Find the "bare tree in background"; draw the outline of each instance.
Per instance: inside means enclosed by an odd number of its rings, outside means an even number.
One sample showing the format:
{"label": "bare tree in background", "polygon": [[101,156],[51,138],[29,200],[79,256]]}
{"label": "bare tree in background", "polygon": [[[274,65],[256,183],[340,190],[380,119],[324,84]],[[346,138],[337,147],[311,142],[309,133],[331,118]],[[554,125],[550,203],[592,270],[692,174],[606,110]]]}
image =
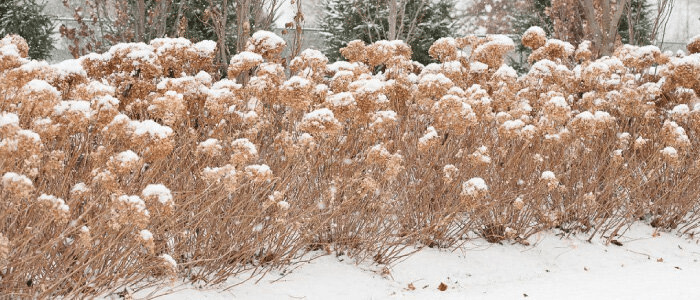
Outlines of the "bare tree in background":
{"label": "bare tree in background", "polygon": [[674,5],[674,0],[657,0],[656,7],[656,14],[653,25],[652,30],[650,34],[650,40],[655,43],[659,43],[659,34],[661,34],[661,47],[663,44],[666,28],[670,18]]}
{"label": "bare tree in background", "polygon": [[600,56],[609,55],[613,52],[615,46],[615,42],[618,32],[618,24],[625,11],[629,7],[630,0],[578,0],[583,9],[589,32],[596,48]]}
{"label": "bare tree in background", "polygon": [[[407,43],[410,43],[414,37],[416,27],[420,21],[420,16],[422,11],[426,6],[428,0],[423,0],[419,2],[418,9],[412,14],[407,13],[406,6],[409,2],[406,0],[386,0],[389,10],[389,15],[387,16],[388,30],[387,40],[402,40]],[[404,31],[407,19],[409,19],[408,30]],[[371,17],[375,18],[378,16],[373,16]]]}

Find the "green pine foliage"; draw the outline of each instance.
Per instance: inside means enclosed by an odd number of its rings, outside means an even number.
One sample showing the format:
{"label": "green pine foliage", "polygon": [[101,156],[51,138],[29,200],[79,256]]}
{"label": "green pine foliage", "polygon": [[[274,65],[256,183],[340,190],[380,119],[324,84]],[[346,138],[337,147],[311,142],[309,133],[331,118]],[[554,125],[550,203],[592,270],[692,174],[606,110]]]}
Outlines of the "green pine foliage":
{"label": "green pine foliage", "polygon": [[[529,28],[533,26],[540,26],[550,37],[553,30],[553,21],[545,13],[545,9],[551,6],[551,0],[531,0],[532,10],[521,10],[515,12],[512,26],[515,33],[520,34],[524,33]],[[518,39],[513,39],[516,45],[516,49],[521,59],[511,59],[509,64],[520,74],[525,73],[528,69],[527,57],[531,54],[532,50],[522,45],[521,41]]]}
{"label": "green pine foliage", "polygon": [[653,21],[651,18],[652,4],[642,0],[631,0],[631,10],[630,14],[634,28],[633,27],[634,36],[632,40],[630,40],[629,33],[629,24],[627,14],[622,16],[618,29],[622,42],[626,44],[641,45],[647,45],[651,43],[650,37],[650,33],[653,27]]}
{"label": "green pine foliage", "polygon": [[4,0],[0,2],[0,38],[8,34],[17,34],[21,36],[26,40],[29,47],[29,56],[33,59],[49,59],[52,49],[54,49],[52,36],[54,28],[54,24],[51,18],[42,12],[45,4],[36,2],[36,0]]}
{"label": "green pine foliage", "polygon": [[[388,7],[386,0],[326,0],[323,5],[325,10],[319,22],[319,26],[323,31],[326,39],[324,53],[331,61],[342,60],[339,50],[346,46],[348,42],[355,40],[361,40],[368,44],[380,40],[387,39],[388,33],[388,23],[387,18],[389,14]],[[409,43],[413,51],[412,59],[424,64],[434,62],[428,54],[429,48],[436,39],[452,35],[454,20],[450,13],[455,8],[452,0],[429,1],[421,8],[422,0],[407,0],[406,5],[406,16],[415,16],[417,11],[417,24],[411,33],[413,37]],[[403,21],[403,30],[399,34],[399,39],[408,35],[412,18],[406,17]]]}

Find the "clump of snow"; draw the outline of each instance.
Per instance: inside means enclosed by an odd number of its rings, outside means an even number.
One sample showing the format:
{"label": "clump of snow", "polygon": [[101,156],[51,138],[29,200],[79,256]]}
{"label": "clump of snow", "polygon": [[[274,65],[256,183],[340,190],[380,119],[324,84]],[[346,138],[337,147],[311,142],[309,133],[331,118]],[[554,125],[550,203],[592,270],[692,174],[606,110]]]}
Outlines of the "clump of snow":
{"label": "clump of snow", "polygon": [[483,73],[487,71],[488,69],[488,65],[484,63],[476,61],[470,63],[470,69],[469,71],[473,73]]}
{"label": "clump of snow", "polygon": [[521,128],[525,126],[525,124],[522,120],[518,119],[514,119],[516,120],[509,120],[504,122],[501,126],[507,130],[516,130]]}
{"label": "clump of snow", "polygon": [[690,109],[687,104],[678,104],[680,105],[676,105],[670,112],[671,115],[685,115],[689,113],[690,111]]}
{"label": "clump of snow", "polygon": [[433,126],[429,126],[427,129],[425,134],[420,138],[419,139],[419,144],[422,145],[427,145],[429,141],[438,137],[438,134],[436,130]]}
{"label": "clump of snow", "polygon": [[356,105],[356,102],[351,92],[341,92],[336,94],[330,95],[326,98],[326,102],[328,102],[331,106],[335,107],[339,107]]}
{"label": "clump of snow", "polygon": [[41,141],[40,135],[35,132],[31,130],[26,130],[22,129],[24,130],[19,130],[17,133],[18,135],[26,138],[36,143],[40,143]]}
{"label": "clump of snow", "polygon": [[197,52],[199,55],[204,56],[210,56],[215,52],[216,48],[216,42],[214,41],[208,40],[204,40],[194,44],[193,47]]}
{"label": "clump of snow", "polygon": [[166,254],[161,254],[159,257],[165,261],[169,266],[169,267],[173,269],[177,269],[177,264],[176,262],[170,255]]}
{"label": "clump of snow", "polygon": [[87,119],[89,119],[91,115],[90,103],[89,101],[75,100],[69,100],[67,101],[62,101],[58,104],[54,106],[53,110],[55,115],[59,116],[65,114],[63,113],[69,112],[81,114]]}
{"label": "clump of snow", "polygon": [[71,194],[76,193],[84,192],[88,192],[89,190],[87,186],[84,182],[79,182],[72,187],[70,191]]}
{"label": "clump of snow", "polygon": [[230,61],[230,64],[259,64],[263,62],[263,57],[259,54],[249,51],[243,51],[233,56]]}
{"label": "clump of snow", "polygon": [[659,151],[664,155],[673,157],[678,155],[678,151],[673,147],[669,146]]}
{"label": "clump of snow", "polygon": [[152,120],[148,120],[142,121],[135,120],[129,122],[129,126],[133,129],[135,136],[142,136],[147,134],[151,137],[162,139],[167,138],[173,134],[173,131],[170,127],[162,125]]}
{"label": "clump of snow", "polygon": [[136,153],[131,150],[128,150],[121,152],[115,156],[115,159],[119,161],[120,163],[125,164],[132,162],[138,161],[139,157]]}
{"label": "clump of snow", "polygon": [[35,92],[43,92],[45,91],[60,97],[60,93],[59,92],[54,86],[50,85],[47,81],[38,79],[34,79],[24,85],[24,89]]}
{"label": "clump of snow", "polygon": [[479,177],[474,177],[465,182],[463,182],[462,187],[461,195],[466,196],[476,196],[480,194],[484,193],[488,191],[488,187],[483,179]]}
{"label": "clump of snow", "polygon": [[52,195],[42,194],[36,199],[40,202],[44,202],[48,204],[48,206],[50,206],[59,210],[65,213],[69,213],[69,209],[68,205],[66,205],[64,200],[60,198],[56,197]]}
{"label": "clump of snow", "polygon": [[144,229],[139,232],[139,234],[140,238],[145,241],[148,241],[153,240],[153,235],[149,230],[145,229]]}
{"label": "clump of snow", "polygon": [[117,201],[124,203],[130,206],[135,208],[140,212],[147,216],[151,215],[150,214],[146,208],[145,202],[138,196],[136,195],[129,196],[127,195],[122,195],[117,198]]}
{"label": "clump of snow", "polygon": [[86,71],[83,68],[80,62],[80,60],[76,59],[69,59],[56,64],[51,65],[52,68],[58,72],[59,76],[63,77],[72,75],[76,75],[86,77],[87,75]]}
{"label": "clump of snow", "polygon": [[246,152],[250,155],[257,156],[258,154],[256,146],[249,139],[245,138],[240,138],[235,140],[231,143],[232,147],[245,149]]}
{"label": "clump of snow", "polygon": [[1,112],[0,115],[0,128],[3,127],[8,126],[19,127],[19,118],[17,114],[8,112]]}
{"label": "clump of snow", "polygon": [[555,174],[551,171],[543,171],[540,178],[543,180],[556,180],[556,178]]}
{"label": "clump of snow", "polygon": [[321,108],[305,114],[302,119],[303,123],[316,121],[324,123],[327,122],[337,122],[332,111],[330,109],[326,108]]}
{"label": "clump of snow", "polygon": [[548,102],[548,103],[558,107],[568,108],[569,107],[567,102],[565,98],[561,96],[554,96],[556,97],[552,97]]}
{"label": "clump of snow", "polygon": [[[269,31],[260,30],[256,32],[251,36],[251,42],[255,45],[261,45],[264,49],[268,50],[273,49],[277,49],[286,45],[286,41],[274,33]],[[252,51],[252,44],[246,49],[248,51]]]}
{"label": "clump of snow", "polygon": [[32,182],[27,176],[12,172],[8,172],[3,175],[2,180],[3,185],[6,185],[14,183],[18,183],[25,186],[33,186]]}
{"label": "clump of snow", "polygon": [[542,28],[538,26],[531,26],[533,27],[529,27],[523,34],[523,36],[529,35],[533,35],[542,37],[546,38],[546,33],[543,28]]}

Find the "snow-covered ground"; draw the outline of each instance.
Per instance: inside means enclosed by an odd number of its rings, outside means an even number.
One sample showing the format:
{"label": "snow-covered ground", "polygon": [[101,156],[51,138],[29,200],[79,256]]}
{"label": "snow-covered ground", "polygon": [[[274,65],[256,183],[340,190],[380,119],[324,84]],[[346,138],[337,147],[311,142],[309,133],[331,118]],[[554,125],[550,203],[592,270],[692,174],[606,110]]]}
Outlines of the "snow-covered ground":
{"label": "snow-covered ground", "polygon": [[[490,244],[481,239],[471,240],[456,250],[439,250],[426,248],[388,267],[388,272],[381,266],[364,263],[356,264],[350,258],[327,255],[290,266],[285,270],[274,270],[261,279],[257,277],[241,283],[245,278],[231,278],[225,285],[202,289],[189,285],[177,285],[168,287],[150,295],[146,292],[135,293],[135,299],[156,296],[159,299],[469,299],[700,299],[700,246],[698,240],[663,232],[659,233],[649,226],[636,223],[618,240],[623,246],[611,244],[606,246],[600,238],[594,238],[591,244],[584,235],[565,237],[555,232],[547,232],[529,238],[532,245]],[[445,291],[438,290],[441,283],[446,285]],[[320,254],[310,253],[309,259]]]}

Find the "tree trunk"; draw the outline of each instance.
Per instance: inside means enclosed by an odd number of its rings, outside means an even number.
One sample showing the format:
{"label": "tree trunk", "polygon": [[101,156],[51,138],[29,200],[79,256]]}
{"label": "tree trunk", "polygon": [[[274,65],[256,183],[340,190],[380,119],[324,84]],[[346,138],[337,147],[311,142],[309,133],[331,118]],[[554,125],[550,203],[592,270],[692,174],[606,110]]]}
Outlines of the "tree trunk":
{"label": "tree trunk", "polygon": [[397,5],[396,0],[388,0],[389,12],[388,20],[388,24],[389,30],[387,39],[390,40],[395,40],[397,37],[396,26],[398,14],[397,9]]}
{"label": "tree trunk", "polygon": [[604,56],[612,54],[616,37],[618,32],[618,28],[619,22],[625,10],[628,8],[630,0],[619,0],[616,4],[614,12],[611,4],[611,0],[600,0],[600,8],[597,12],[594,5],[594,0],[578,0],[583,9],[587,23],[590,27],[590,31],[593,37],[594,46],[597,51],[599,56]]}

